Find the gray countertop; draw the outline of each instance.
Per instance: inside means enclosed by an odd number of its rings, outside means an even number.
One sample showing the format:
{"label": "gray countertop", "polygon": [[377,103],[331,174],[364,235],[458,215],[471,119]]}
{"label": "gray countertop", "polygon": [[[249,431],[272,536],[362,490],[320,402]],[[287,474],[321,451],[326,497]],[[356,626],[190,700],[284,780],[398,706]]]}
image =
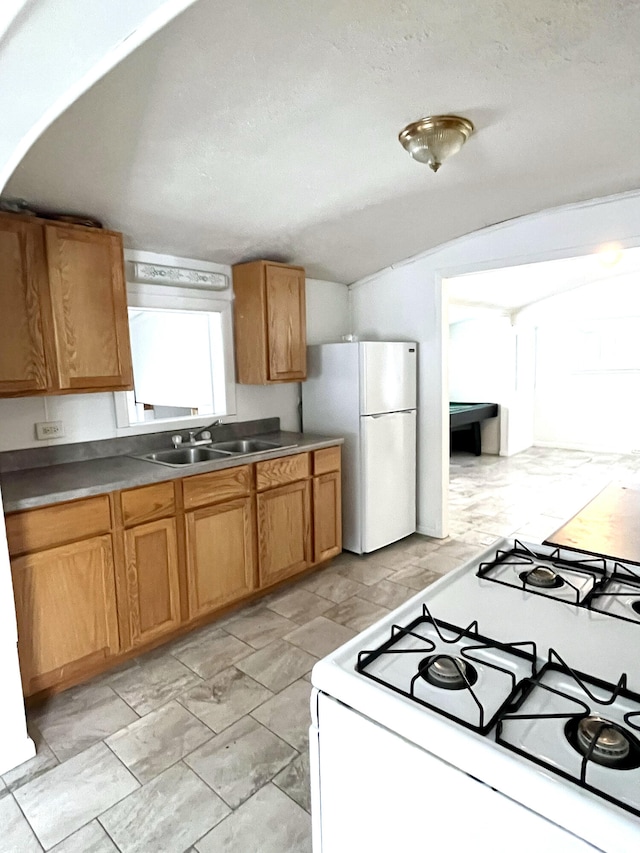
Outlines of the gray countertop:
{"label": "gray countertop", "polygon": [[0,475],[3,510],[7,513],[160,482],[178,479],[282,456],[292,455],[344,443],[342,438],[330,437],[282,431],[251,437],[279,441],[284,444],[296,444],[285,449],[276,449],[266,452],[232,456],[227,459],[215,460],[177,467],[171,467],[125,455],[111,456],[82,461],[8,472]]}

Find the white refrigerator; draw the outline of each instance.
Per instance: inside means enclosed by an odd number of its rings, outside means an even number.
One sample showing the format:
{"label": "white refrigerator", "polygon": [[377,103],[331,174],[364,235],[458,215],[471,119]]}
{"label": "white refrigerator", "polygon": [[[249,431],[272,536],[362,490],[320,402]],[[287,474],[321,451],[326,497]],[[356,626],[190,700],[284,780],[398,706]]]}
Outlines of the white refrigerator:
{"label": "white refrigerator", "polygon": [[411,534],[416,530],[416,379],[417,345],[413,343],[375,341],[323,344],[308,347],[307,381],[302,384],[302,418],[304,431],[344,437],[342,464],[343,545],[345,549],[360,554],[374,551]]}

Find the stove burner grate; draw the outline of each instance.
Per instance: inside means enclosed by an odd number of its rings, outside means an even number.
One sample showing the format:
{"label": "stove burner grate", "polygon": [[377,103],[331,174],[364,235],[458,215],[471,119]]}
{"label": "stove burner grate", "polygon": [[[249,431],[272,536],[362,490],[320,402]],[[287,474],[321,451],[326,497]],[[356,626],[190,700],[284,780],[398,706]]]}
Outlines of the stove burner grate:
{"label": "stove burner grate", "polygon": [[[503,655],[505,664],[516,658],[521,669],[524,662],[526,674],[534,675],[536,671],[537,649],[534,642],[499,643],[479,634],[476,620],[465,629],[433,618],[427,606],[423,603],[421,615],[405,626],[393,624],[390,637],[376,649],[359,651],[355,668],[357,672],[398,693],[481,734],[485,734],[493,727],[499,715],[512,700],[520,681],[509,668],[482,658],[482,651],[497,650]],[[419,685],[425,682],[446,691],[466,691],[475,706],[477,719],[469,720],[418,695]],[[415,673],[403,685],[399,685],[373,671],[375,662],[386,656],[407,655],[422,654]],[[493,698],[490,711],[487,702],[480,699],[475,688],[480,667],[504,677],[505,686],[500,695],[501,700],[498,704]],[[434,630],[440,650],[433,639],[420,632],[430,628]],[[404,648],[400,644],[406,637],[416,642],[409,648]],[[443,653],[440,649],[447,646],[455,649],[455,654]],[[443,631],[451,633],[453,637],[445,637]]]}
{"label": "stove burner grate", "polygon": [[[519,589],[535,594],[583,606],[594,590],[600,588],[607,576],[607,566],[605,558],[598,557],[588,558],[581,554],[575,557],[557,547],[541,546],[539,552],[515,538],[513,548],[509,550],[498,550],[494,558],[479,565],[476,573],[478,577],[501,585]],[[512,577],[502,571],[506,568],[512,568],[514,573]],[[562,598],[553,592],[563,589]],[[592,587],[587,590],[588,583]]]}
{"label": "stove burner grate", "polygon": [[[629,729],[592,711],[587,701],[605,707],[613,707],[619,698],[630,700],[640,708],[640,696],[627,689],[627,676],[623,673],[615,685],[572,670],[554,649],[550,649],[548,661],[540,671],[521,685],[521,692],[512,705],[497,721],[495,741],[506,748],[640,817],[640,805],[631,804],[590,781],[589,768],[596,765],[612,770],[628,771],[640,768],[640,741],[631,729],[640,730],[640,710],[628,712],[622,717]],[[581,756],[580,769],[577,775],[556,765],[509,739],[505,733],[505,725],[512,721],[520,721],[528,727],[533,720],[566,719],[564,735],[571,746]],[[544,690],[580,707],[579,712],[553,713],[527,713],[527,700],[535,690]],[[567,676],[577,685],[585,700],[544,683],[545,675],[554,672]],[[595,696],[588,684],[609,695],[608,699]]]}
{"label": "stove burner grate", "polygon": [[[615,618],[636,623],[640,622],[640,575],[627,564],[623,565],[615,561],[613,570],[604,583],[596,586],[585,599],[585,606],[594,611],[604,613]],[[617,607],[607,609],[606,605],[618,601],[622,603]],[[626,615],[624,608],[626,602],[633,614]]]}

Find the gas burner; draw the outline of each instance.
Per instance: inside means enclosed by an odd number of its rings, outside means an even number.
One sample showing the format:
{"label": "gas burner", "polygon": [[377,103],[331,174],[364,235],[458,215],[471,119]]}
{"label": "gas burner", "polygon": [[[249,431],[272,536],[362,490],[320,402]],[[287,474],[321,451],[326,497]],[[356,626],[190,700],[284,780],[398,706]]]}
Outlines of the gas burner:
{"label": "gas burner", "polygon": [[627,675],[622,675],[615,685],[571,669],[554,650],[549,649],[549,660],[538,674],[524,684],[520,694],[497,723],[496,742],[640,817],[640,802],[637,795],[640,783],[640,741],[636,732],[640,730],[640,695],[627,689]]}
{"label": "gas burner", "polygon": [[389,635],[377,648],[359,651],[355,671],[404,697],[480,733],[486,734],[495,723],[499,715],[511,702],[519,684],[536,674],[537,650],[533,642],[501,643],[480,635],[476,621],[464,628],[433,618],[424,604],[421,615],[404,625],[393,624]]}
{"label": "gas burner", "polygon": [[516,539],[512,548],[508,550],[498,550],[492,560],[479,564],[477,576],[495,583],[523,590],[530,594],[539,595],[581,606],[603,585],[607,576],[607,563],[605,558],[585,556],[574,551],[546,545],[529,545]]}
{"label": "gas burner", "polygon": [[565,584],[563,578],[552,569],[538,564],[535,568],[520,573],[519,577],[525,584],[541,588],[549,589],[562,587]]}
{"label": "gas burner", "polygon": [[476,683],[478,676],[476,668],[459,657],[443,654],[427,656],[419,663],[418,670],[420,676],[434,686],[449,690],[458,690],[463,689]]}
{"label": "gas burner", "polygon": [[640,751],[633,735],[611,721],[596,715],[592,715],[571,720],[565,725],[565,735],[572,747],[582,755],[596,763],[607,767],[624,770],[633,769],[640,767]]}

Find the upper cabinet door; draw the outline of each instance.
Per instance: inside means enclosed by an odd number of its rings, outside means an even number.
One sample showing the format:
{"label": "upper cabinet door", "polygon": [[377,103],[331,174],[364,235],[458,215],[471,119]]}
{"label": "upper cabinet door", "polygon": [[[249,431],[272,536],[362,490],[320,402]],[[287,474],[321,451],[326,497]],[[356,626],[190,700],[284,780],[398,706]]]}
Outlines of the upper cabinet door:
{"label": "upper cabinet door", "polygon": [[121,235],[114,232],[46,225],[45,230],[49,280],[57,351],[57,375],[53,383],[63,391],[127,390],[133,387]]}
{"label": "upper cabinet door", "polygon": [[44,392],[49,384],[44,324],[51,318],[47,316],[46,272],[44,246],[41,226],[26,219],[18,220],[0,218],[0,315],[2,326],[0,337],[0,394],[17,396]]}
{"label": "upper cabinet door", "polygon": [[303,268],[266,261],[256,261],[233,266],[235,346],[237,382],[247,384],[268,384],[282,382],[302,381],[306,379],[306,333],[305,272]]}
{"label": "upper cabinet door", "polygon": [[306,320],[305,297],[305,276],[303,270],[279,266],[266,265],[265,272],[269,361],[269,377],[270,381],[295,380],[304,380],[306,376]]}

